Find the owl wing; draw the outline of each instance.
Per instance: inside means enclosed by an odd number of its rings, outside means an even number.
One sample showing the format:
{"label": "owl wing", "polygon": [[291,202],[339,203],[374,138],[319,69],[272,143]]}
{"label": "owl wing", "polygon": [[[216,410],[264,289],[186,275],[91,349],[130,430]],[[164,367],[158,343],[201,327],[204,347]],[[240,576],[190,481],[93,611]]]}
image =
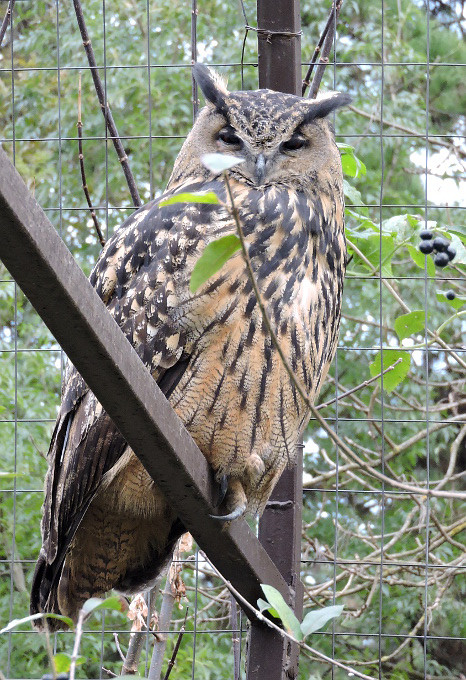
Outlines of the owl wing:
{"label": "owl wing", "polygon": [[[178,204],[162,207],[157,206],[160,199],[141,208],[128,219],[105,246],[91,275],[90,281],[144,363],[149,369],[167,398],[182,376],[189,362],[192,340],[180,322],[183,316],[183,305],[194,297],[188,292],[192,264],[202,252],[207,234],[221,232],[229,228],[229,215],[217,205],[203,204]],[[67,549],[87,509],[103,480],[125,451],[127,444],[110,418],[75,368],[70,365],[66,373],[61,405],[49,451],[42,524],[43,550],[48,564],[55,563],[55,575],[60,568]],[[199,191],[203,186],[195,183],[184,191]],[[208,190],[222,191],[218,183],[211,182]],[[202,327],[198,327],[195,332],[202,333]]]}

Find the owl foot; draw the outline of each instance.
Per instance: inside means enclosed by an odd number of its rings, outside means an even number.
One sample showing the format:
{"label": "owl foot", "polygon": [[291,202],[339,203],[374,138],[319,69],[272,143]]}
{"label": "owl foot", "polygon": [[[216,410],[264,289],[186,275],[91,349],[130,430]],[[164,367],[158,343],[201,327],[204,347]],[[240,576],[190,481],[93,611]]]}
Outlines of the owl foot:
{"label": "owl foot", "polygon": [[224,522],[228,522],[239,518],[246,512],[247,506],[247,499],[242,485],[239,480],[228,480],[228,476],[224,475],[221,480],[221,492],[223,492],[223,496],[221,504],[228,508],[232,508],[228,514],[222,515],[209,515],[214,519]]}

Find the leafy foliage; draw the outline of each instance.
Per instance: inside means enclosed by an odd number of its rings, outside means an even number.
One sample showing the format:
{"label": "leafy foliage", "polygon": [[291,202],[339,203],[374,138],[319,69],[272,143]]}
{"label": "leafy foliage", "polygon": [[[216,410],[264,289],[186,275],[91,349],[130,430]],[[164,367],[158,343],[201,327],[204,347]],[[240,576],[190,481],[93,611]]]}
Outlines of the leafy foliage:
{"label": "leafy foliage", "polygon": [[285,630],[297,640],[302,641],[307,636],[323,628],[327,622],[337,617],[342,613],[343,609],[342,605],[331,606],[322,608],[323,609],[307,612],[301,624],[290,607],[285,601],[280,593],[274,587],[262,583],[261,587],[268,601],[260,599],[258,605],[261,611],[268,610],[274,618],[279,618],[283,624]]}

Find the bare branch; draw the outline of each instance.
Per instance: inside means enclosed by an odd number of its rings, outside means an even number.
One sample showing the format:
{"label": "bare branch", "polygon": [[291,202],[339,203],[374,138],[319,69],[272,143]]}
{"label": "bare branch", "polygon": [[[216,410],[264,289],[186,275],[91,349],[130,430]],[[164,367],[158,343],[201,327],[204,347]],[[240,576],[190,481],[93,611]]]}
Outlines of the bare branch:
{"label": "bare branch", "polygon": [[185,630],[186,626],[186,622],[189,609],[187,606],[186,610],[183,624],[179,632],[178,636],[172,655],[168,664],[167,670],[163,680],[168,680],[172,669],[173,669],[175,662]]}
{"label": "bare branch", "polygon": [[112,139],[113,144],[124,172],[125,176],[132,199],[135,206],[141,206],[142,204],[136,184],[128,162],[127,156],[117,129],[109,106],[105,96],[105,91],[99,75],[94,53],[87,29],[80,0],[73,0],[77,20],[83,43],[88,60],[96,92],[104,118],[106,126]]}
{"label": "bare branch", "polygon": [[336,25],[341,7],[342,3],[342,0],[340,2],[332,5],[331,14],[329,17],[328,25],[322,49],[322,51],[315,74],[313,78],[309,93],[309,98],[314,99],[317,95],[326,67],[329,62],[329,57],[333,44],[336,32]]}
{"label": "bare branch", "polygon": [[105,239],[103,236],[99,222],[92,204],[86,180],[82,141],[82,129],[83,127],[81,115],[81,73],[79,73],[78,90],[78,120],[77,124],[78,134],[78,146],[80,167],[82,183],[82,187],[89,207],[90,212],[99,241],[103,247],[105,244]]}
{"label": "bare branch", "polygon": [[[334,21],[335,2],[333,2],[326,24],[320,36],[313,54],[311,58],[309,68],[303,81],[302,90],[302,95],[304,98],[307,88],[311,83],[310,79],[316,62],[322,48],[322,46],[327,35],[331,25]],[[336,10],[339,14],[343,0],[338,0]]]}
{"label": "bare branch", "polygon": [[7,29],[10,23],[13,9],[14,8],[15,0],[9,0],[7,11],[0,27],[0,48]]}

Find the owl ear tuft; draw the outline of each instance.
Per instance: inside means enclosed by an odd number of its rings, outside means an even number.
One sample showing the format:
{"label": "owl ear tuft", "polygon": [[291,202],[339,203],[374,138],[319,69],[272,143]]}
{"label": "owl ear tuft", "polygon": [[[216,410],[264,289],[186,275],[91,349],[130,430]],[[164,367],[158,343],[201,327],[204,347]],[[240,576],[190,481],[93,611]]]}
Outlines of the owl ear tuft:
{"label": "owl ear tuft", "polygon": [[227,109],[226,99],[229,95],[225,82],[219,74],[202,64],[197,63],[193,65],[193,75],[198,85],[201,89],[208,103],[212,104],[219,112],[225,116]]}
{"label": "owl ear tuft", "polygon": [[303,124],[308,123],[317,118],[323,118],[327,116],[332,112],[338,108],[348,105],[352,100],[351,96],[346,93],[333,92],[324,94],[321,99],[313,100],[308,100],[310,105],[309,111],[306,115]]}

